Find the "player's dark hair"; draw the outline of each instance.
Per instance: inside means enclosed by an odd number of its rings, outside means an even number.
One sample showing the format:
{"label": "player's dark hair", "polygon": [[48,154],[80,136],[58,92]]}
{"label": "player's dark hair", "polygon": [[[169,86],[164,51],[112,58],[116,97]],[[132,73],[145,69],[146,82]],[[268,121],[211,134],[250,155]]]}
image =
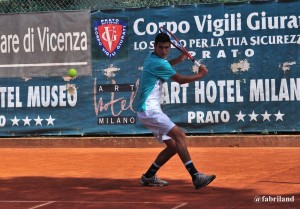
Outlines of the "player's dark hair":
{"label": "player's dark hair", "polygon": [[159,43],[160,42],[170,42],[170,37],[165,33],[160,33],[156,36],[155,40],[155,44]]}

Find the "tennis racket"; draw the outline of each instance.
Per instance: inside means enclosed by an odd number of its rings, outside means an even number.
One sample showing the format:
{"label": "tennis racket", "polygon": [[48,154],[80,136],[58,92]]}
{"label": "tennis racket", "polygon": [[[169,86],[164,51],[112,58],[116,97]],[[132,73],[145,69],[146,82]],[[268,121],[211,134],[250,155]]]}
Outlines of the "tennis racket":
{"label": "tennis racket", "polygon": [[192,56],[180,42],[177,37],[168,30],[166,28],[162,27],[159,28],[160,32],[167,34],[170,38],[171,42],[171,44],[186,55],[193,63],[199,67],[200,67],[201,64],[195,60]]}

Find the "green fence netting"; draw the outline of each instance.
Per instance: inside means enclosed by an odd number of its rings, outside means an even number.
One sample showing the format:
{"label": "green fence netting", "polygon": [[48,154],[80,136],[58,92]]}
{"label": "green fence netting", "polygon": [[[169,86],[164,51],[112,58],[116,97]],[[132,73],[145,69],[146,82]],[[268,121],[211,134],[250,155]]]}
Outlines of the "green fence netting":
{"label": "green fence netting", "polygon": [[[82,10],[80,9],[97,10],[119,9],[128,8],[151,7],[161,6],[180,5],[190,4],[217,3],[227,3],[246,2],[250,2],[250,0],[129,0],[125,1],[115,0],[0,0],[0,13],[9,13],[30,12],[47,11],[70,10]],[[263,1],[269,1],[267,0],[255,0],[256,2]]]}

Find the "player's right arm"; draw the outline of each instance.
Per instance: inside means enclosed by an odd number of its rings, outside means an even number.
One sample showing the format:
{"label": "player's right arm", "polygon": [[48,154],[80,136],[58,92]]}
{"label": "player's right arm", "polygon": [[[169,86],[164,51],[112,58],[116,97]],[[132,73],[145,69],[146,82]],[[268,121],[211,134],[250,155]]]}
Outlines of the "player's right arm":
{"label": "player's right arm", "polygon": [[183,84],[188,83],[195,81],[204,77],[208,72],[207,68],[202,63],[201,66],[199,68],[198,73],[191,75],[184,75],[177,73],[171,77],[171,79],[179,83],[179,84]]}

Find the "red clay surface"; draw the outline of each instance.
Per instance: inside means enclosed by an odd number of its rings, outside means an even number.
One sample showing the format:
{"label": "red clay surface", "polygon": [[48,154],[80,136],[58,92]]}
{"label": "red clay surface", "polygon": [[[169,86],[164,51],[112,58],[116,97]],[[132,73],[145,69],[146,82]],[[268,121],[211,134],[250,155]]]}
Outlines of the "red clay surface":
{"label": "red clay surface", "polygon": [[[264,208],[300,208],[300,148],[247,148],[235,147],[209,148],[193,147],[189,149],[194,163],[199,170],[209,174],[213,173],[217,175],[216,180],[207,187],[199,190],[194,190],[189,175],[177,156],[172,159],[158,172],[159,177],[169,181],[170,185],[166,187],[140,187],[139,178],[152,162],[161,148],[12,148],[0,148],[0,209],[87,209],[91,208],[104,209],[207,209],[226,209],[237,208],[241,209]],[[261,202],[256,204],[254,199]]]}

